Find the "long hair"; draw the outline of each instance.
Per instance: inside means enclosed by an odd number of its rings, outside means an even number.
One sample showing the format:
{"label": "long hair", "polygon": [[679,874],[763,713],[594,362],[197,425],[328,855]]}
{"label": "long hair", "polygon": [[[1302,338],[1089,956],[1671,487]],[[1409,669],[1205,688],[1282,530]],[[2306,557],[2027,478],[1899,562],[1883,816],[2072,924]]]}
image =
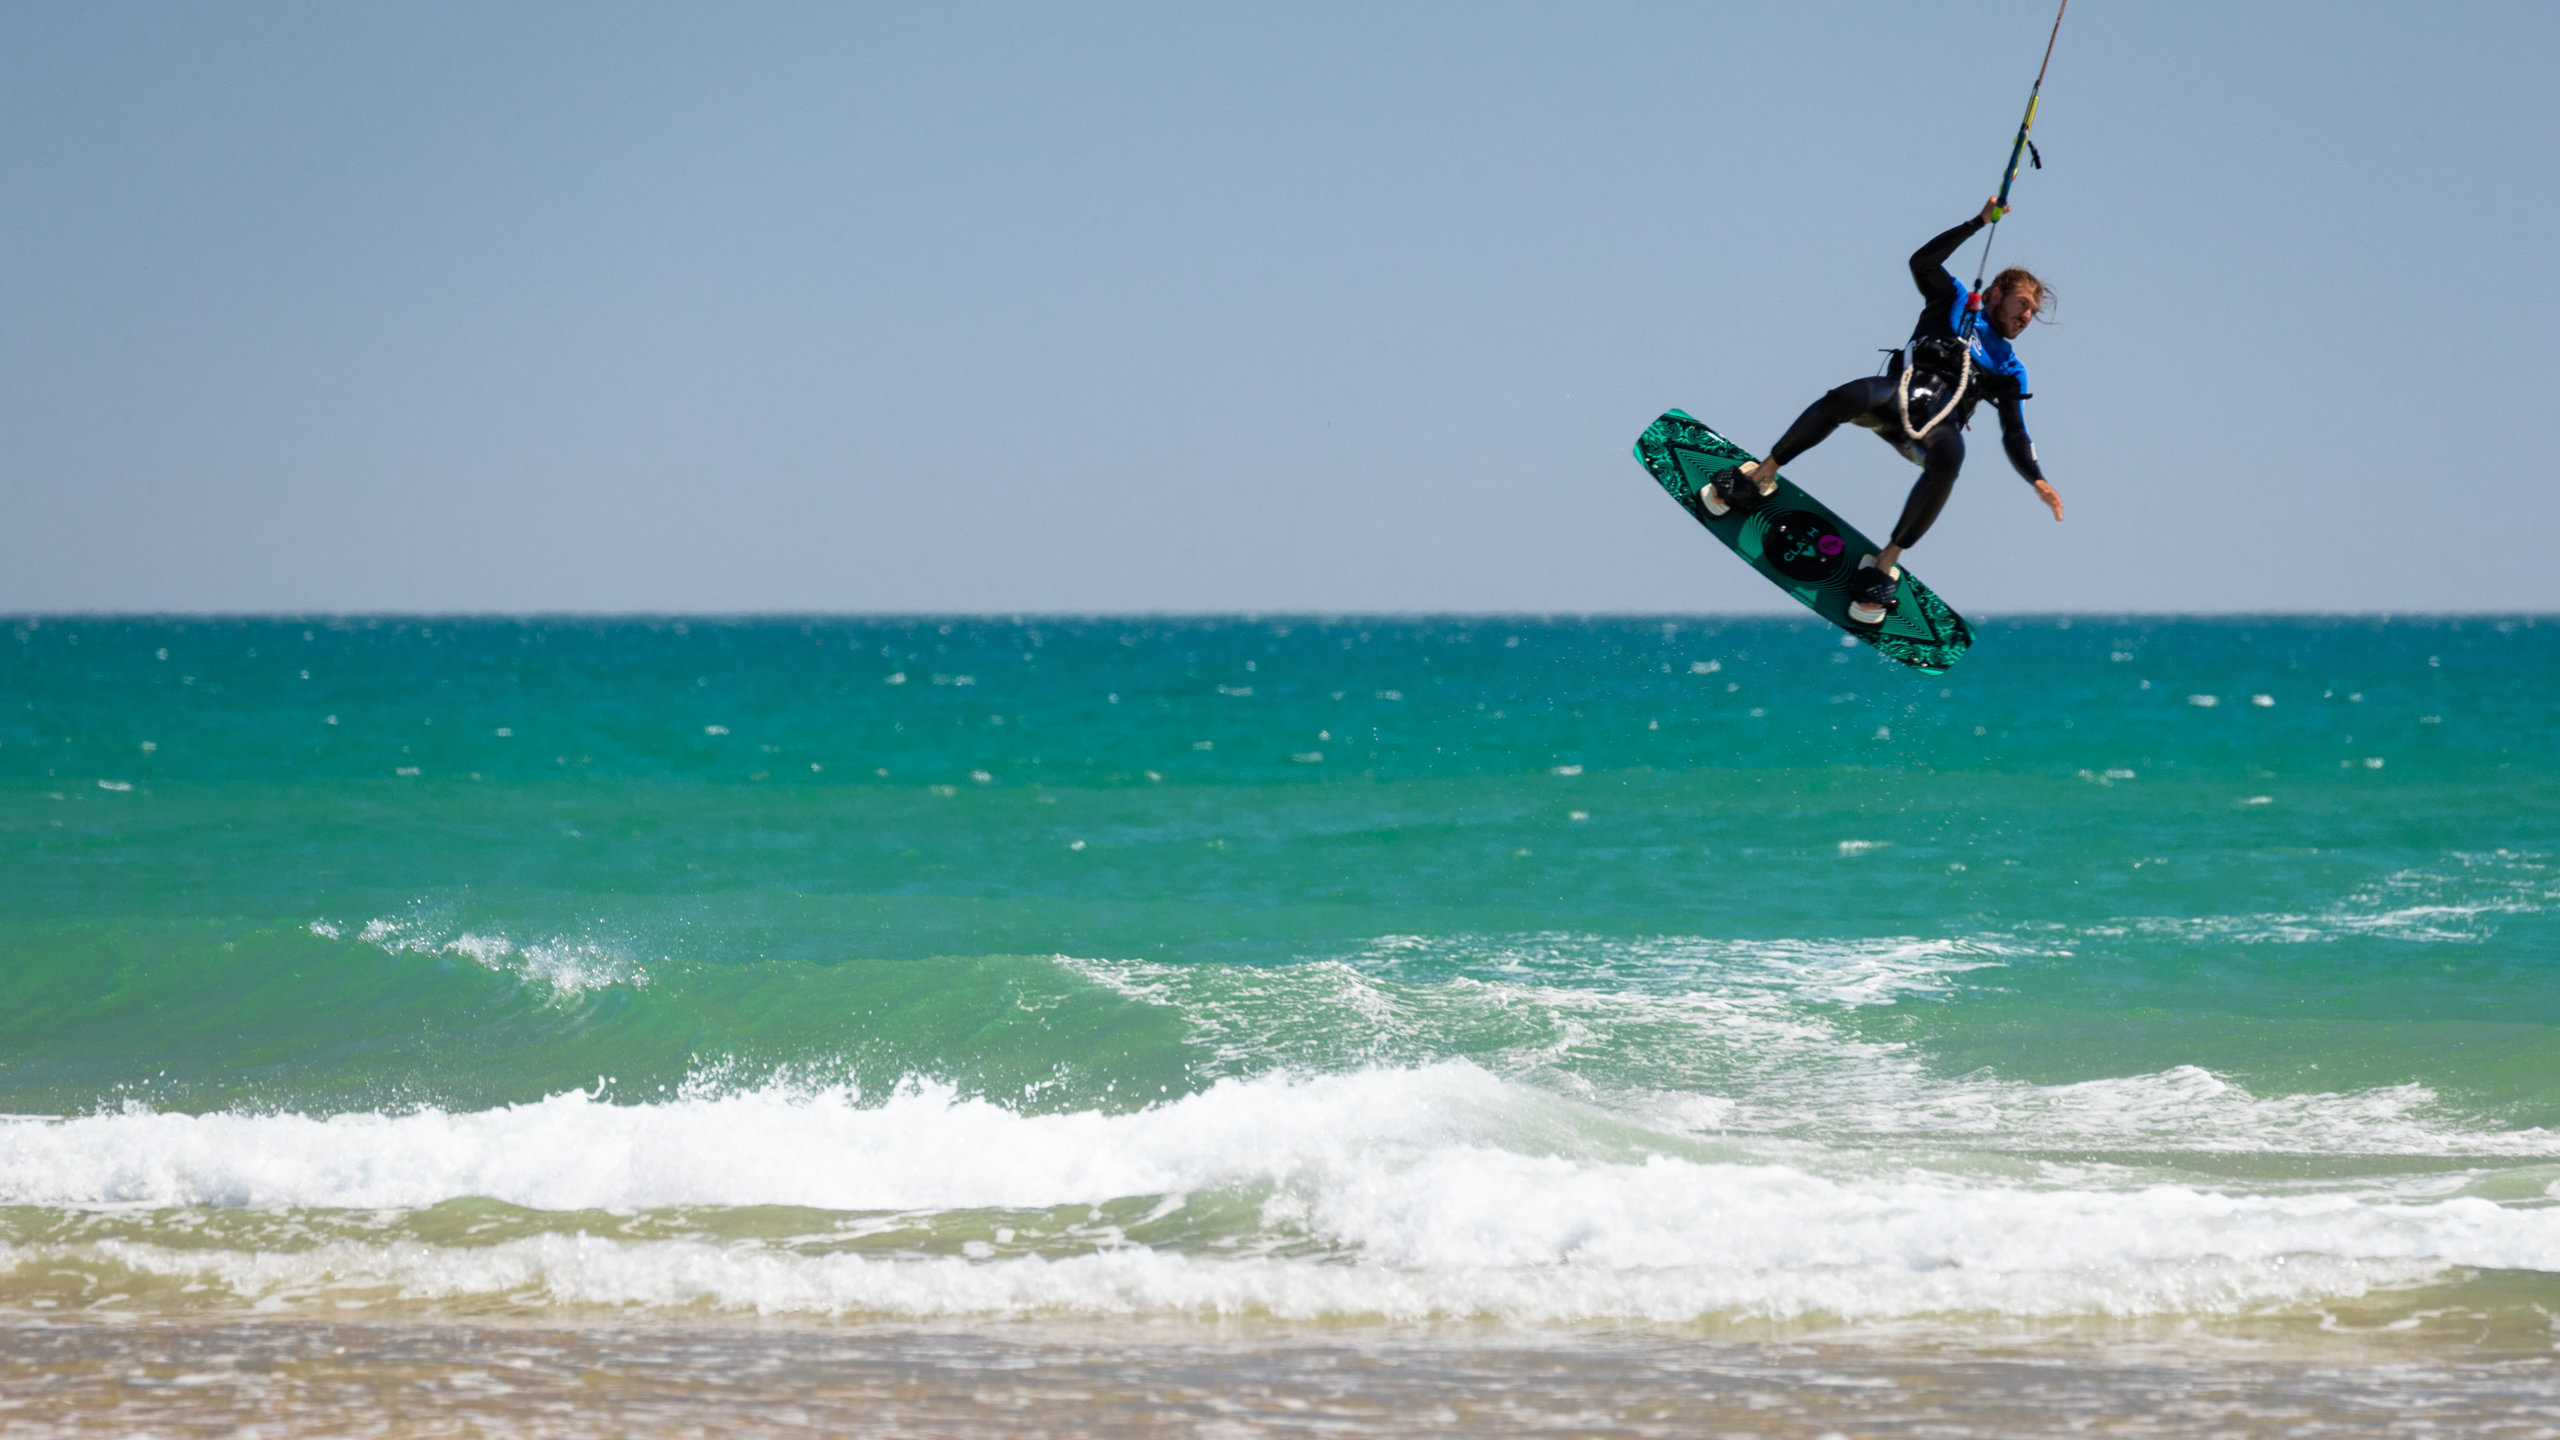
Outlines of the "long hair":
{"label": "long hair", "polygon": [[2036,296],[2034,318],[2049,323],[2058,303],[2058,298],[2052,288],[2030,271],[2022,267],[2013,266],[2004,269],[1995,276],[1989,287],[1990,293],[1999,293],[2023,287],[2032,290]]}

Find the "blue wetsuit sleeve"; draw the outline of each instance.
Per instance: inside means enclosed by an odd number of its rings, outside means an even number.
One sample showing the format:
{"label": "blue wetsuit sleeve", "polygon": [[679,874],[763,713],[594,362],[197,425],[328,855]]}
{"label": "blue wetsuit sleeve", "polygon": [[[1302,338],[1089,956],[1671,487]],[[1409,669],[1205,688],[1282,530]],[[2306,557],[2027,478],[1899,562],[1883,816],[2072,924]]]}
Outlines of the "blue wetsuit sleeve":
{"label": "blue wetsuit sleeve", "polygon": [[2022,393],[1995,398],[1993,402],[2000,419],[2003,448],[2011,463],[2021,476],[2031,482],[2044,479],[2033,443],[2027,431],[2023,416]]}
{"label": "blue wetsuit sleeve", "polygon": [[1912,275],[1921,293],[1933,304],[1944,305],[1955,298],[1960,288],[1959,281],[1943,267],[1963,243],[1983,227],[1978,216],[1935,237],[1911,255],[1909,263]]}

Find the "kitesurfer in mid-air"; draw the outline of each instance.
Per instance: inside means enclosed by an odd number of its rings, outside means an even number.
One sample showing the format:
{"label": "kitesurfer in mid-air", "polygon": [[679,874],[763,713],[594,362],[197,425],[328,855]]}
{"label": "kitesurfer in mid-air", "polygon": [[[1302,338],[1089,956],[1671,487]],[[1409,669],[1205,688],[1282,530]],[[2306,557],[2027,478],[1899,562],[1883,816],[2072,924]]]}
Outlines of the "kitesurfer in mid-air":
{"label": "kitesurfer in mid-air", "polygon": [[1851,581],[1850,619],[1862,625],[1879,625],[1892,610],[1900,579],[1898,557],[1926,534],[1950,495],[1965,455],[1962,432],[1979,400],[1990,400],[1999,415],[2004,451],[2060,522],[2064,502],[2043,475],[2022,417],[2028,376],[2009,343],[2052,304],[2051,291],[2034,274],[2017,267],[2002,270],[1985,289],[1976,314],[1971,293],[1944,265],[1963,243],[2003,213],[1996,199],[1976,217],[1934,238],[1911,256],[1910,269],[1926,303],[1908,344],[1880,375],[1859,379],[1832,390],[1803,412],[1763,460],[1719,472],[1698,497],[1712,516],[1749,511],[1774,492],[1779,469],[1818,444],[1844,421],[1874,430],[1923,470],[1881,555],[1867,556]]}

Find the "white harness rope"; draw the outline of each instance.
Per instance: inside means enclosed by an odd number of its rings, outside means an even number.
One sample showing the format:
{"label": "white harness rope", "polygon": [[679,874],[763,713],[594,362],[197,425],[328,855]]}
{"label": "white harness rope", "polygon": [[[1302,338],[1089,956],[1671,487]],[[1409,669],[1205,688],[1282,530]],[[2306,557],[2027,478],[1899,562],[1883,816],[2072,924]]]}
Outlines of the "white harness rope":
{"label": "white harness rope", "polygon": [[1960,342],[1961,366],[1957,382],[1943,407],[1924,424],[1916,427],[1911,424],[1910,402],[1911,378],[1916,366],[1917,341],[1906,344],[1897,387],[1898,417],[1902,426],[1906,443],[1915,445],[1954,411],[1969,387],[1972,371],[1972,346]]}

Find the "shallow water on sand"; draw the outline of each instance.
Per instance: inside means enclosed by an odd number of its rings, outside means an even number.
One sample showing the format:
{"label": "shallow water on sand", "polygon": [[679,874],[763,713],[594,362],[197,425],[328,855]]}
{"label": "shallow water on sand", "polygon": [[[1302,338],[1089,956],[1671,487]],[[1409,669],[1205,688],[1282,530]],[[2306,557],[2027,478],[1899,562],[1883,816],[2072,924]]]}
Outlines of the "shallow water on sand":
{"label": "shallow water on sand", "polygon": [[415,1435],[498,1433],[536,1437],[837,1434],[935,1437],[1180,1435],[2009,1436],[2090,1433],[2142,1436],[2542,1436],[2560,1432],[2560,1379],[2546,1357],[2481,1355],[2453,1364],[2379,1346],[2211,1346],[2124,1337],[2031,1346],[1740,1342],[1640,1333],[1248,1333],[1158,1322],[1081,1330],[1040,1324],[922,1330],[623,1323],[564,1328],[434,1322],[400,1325],[234,1320],[211,1324],[69,1325],[11,1331],[0,1365],[0,1433],[38,1437],[141,1433]]}
{"label": "shallow water on sand", "polygon": [[865,1413],[913,1391],[912,1431],[1001,1429],[1002,1402],[1096,1428],[1509,1428],[1588,1411],[1597,1430],[2052,1429],[2074,1415],[2148,1416],[2160,1433],[2353,1431],[2386,1411],[2546,1417],[2560,1269],[2560,626],[2519,619],[1993,622],[1958,672],[1918,678],[1812,624],[1655,620],[17,622],[0,662],[0,1322],[11,1325],[0,1428],[453,1425],[686,1427],[745,1373],[813,1418]]}

